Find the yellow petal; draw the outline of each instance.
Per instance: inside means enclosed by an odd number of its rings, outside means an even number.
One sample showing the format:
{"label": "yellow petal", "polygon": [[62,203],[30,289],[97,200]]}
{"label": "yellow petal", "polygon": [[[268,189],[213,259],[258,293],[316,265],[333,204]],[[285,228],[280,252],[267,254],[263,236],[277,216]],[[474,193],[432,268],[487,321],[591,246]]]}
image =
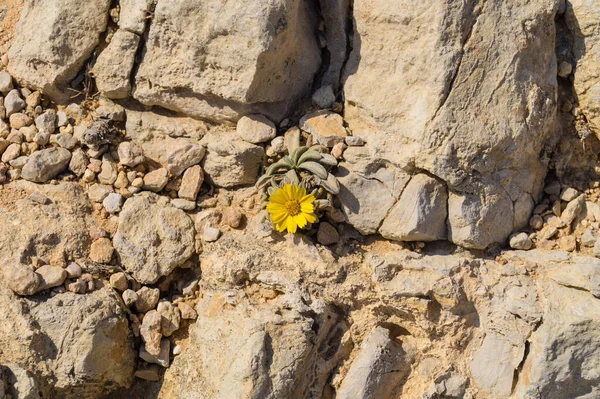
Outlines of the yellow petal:
{"label": "yellow petal", "polygon": [[304,216],[310,224],[311,223],[315,223],[317,219],[316,215],[313,213],[305,213]]}
{"label": "yellow petal", "polygon": [[287,218],[287,228],[288,232],[292,233],[296,233],[297,229],[297,224],[295,218],[291,217]]}
{"label": "yellow petal", "polygon": [[281,212],[285,212],[286,210],[284,206],[284,205],[276,203],[271,203],[267,204],[266,208],[269,213]]}
{"label": "yellow petal", "polygon": [[311,194],[307,194],[309,195],[303,195],[301,199],[300,200],[301,203],[312,203],[317,199]]}
{"label": "yellow petal", "polygon": [[300,201],[306,194],[306,189],[303,187],[298,187],[297,193],[297,197]]}
{"label": "yellow petal", "polygon": [[290,184],[286,184],[285,186],[284,184],[283,190],[286,196],[286,200],[289,200],[294,198],[293,194],[294,194],[293,188],[294,186]]}
{"label": "yellow petal", "polygon": [[301,212],[304,213],[314,213],[314,206],[312,203],[308,203],[304,202],[306,203],[301,203]]}
{"label": "yellow petal", "polygon": [[277,230],[277,231],[281,232],[285,231],[286,227],[286,223],[282,223],[280,224],[276,224],[276,226],[275,226]]}
{"label": "yellow petal", "polygon": [[287,197],[283,189],[277,189],[269,198],[269,202],[273,203],[277,203],[283,205],[287,201]]}
{"label": "yellow petal", "polygon": [[307,225],[307,220],[304,214],[301,213],[295,216],[294,217],[296,222],[298,226],[298,227],[303,228]]}
{"label": "yellow petal", "polygon": [[272,214],[271,218],[272,222],[278,224],[283,223],[288,216],[287,213],[274,213],[276,214]]}

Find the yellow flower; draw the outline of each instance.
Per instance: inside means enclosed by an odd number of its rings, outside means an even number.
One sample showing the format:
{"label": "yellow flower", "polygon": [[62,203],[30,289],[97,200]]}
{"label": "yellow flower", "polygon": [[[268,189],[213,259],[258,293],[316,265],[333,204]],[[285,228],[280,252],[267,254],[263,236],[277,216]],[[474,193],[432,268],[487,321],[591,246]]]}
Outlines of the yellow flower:
{"label": "yellow flower", "polygon": [[305,188],[300,187],[290,184],[285,184],[283,188],[277,189],[269,198],[269,202],[266,208],[271,215],[271,220],[275,225],[277,230],[281,232],[286,230],[291,233],[297,232],[297,227],[304,228],[307,224],[316,222],[317,218],[314,212],[314,201],[317,199],[311,194],[306,194]]}

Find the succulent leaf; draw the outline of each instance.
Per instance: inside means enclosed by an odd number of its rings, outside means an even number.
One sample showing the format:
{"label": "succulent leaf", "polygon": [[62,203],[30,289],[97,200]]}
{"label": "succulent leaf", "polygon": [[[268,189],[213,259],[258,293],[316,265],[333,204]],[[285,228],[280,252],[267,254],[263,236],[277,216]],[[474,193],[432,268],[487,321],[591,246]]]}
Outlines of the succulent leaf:
{"label": "succulent leaf", "polygon": [[266,173],[267,176],[271,176],[274,173],[282,169],[288,170],[292,168],[292,167],[287,161],[286,163],[285,159],[279,161],[272,165],[267,168]]}
{"label": "succulent leaf", "polygon": [[306,161],[299,165],[298,167],[302,169],[306,170],[312,173],[321,179],[327,179],[328,173],[326,169],[320,164],[316,162],[312,161]]}
{"label": "succulent leaf", "polygon": [[321,159],[321,154],[313,150],[308,150],[301,156],[300,157],[296,165],[300,165],[305,162],[310,161],[320,161]]}
{"label": "succulent leaf", "polygon": [[299,160],[303,154],[307,152],[309,149],[309,148],[305,146],[300,146],[302,147],[299,147],[292,153],[290,157],[291,159],[296,165],[299,164]]}
{"label": "succulent leaf", "polygon": [[336,158],[335,157],[331,155],[326,153],[324,153],[320,154],[321,158],[320,159],[320,163],[330,166],[337,166],[338,162]]}
{"label": "succulent leaf", "polygon": [[327,177],[327,179],[323,180],[320,181],[319,185],[332,194],[336,195],[339,194],[340,190],[340,186],[339,182],[335,176],[330,173],[329,173]]}
{"label": "succulent leaf", "polygon": [[295,170],[294,169],[290,169],[286,174],[284,178],[284,183],[289,183],[294,185],[298,185],[300,184],[300,180]]}

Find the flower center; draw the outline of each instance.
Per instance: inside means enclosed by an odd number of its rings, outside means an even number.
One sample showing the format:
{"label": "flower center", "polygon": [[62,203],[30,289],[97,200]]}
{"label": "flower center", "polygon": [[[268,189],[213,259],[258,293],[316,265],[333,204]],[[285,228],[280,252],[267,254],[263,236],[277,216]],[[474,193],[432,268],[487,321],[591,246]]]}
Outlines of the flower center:
{"label": "flower center", "polygon": [[301,206],[298,200],[290,200],[286,202],[284,206],[286,210],[289,215],[294,216],[298,215],[301,211]]}

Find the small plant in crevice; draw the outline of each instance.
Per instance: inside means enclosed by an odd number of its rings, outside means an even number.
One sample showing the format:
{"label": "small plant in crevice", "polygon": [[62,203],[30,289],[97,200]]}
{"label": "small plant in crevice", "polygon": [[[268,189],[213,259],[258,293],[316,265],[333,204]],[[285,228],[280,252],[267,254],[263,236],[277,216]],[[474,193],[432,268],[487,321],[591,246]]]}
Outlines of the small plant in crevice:
{"label": "small plant in crevice", "polygon": [[[318,212],[333,209],[333,196],[338,194],[340,190],[340,184],[336,177],[329,171],[338,164],[336,158],[326,152],[326,148],[319,145],[310,146],[300,145],[300,131],[298,130],[287,135],[286,140],[288,154],[278,161],[267,168],[264,175],[257,181],[256,185],[258,189],[263,191],[263,205],[271,215],[271,220],[279,231],[297,232],[292,221],[290,225],[282,222],[281,213],[271,212],[276,209],[281,211],[280,206],[284,206],[283,197],[288,201],[297,201],[308,210],[308,202],[314,208],[306,219],[306,223],[297,223],[296,227],[305,228],[318,221]],[[289,202],[288,214],[302,215]],[[303,218],[299,216],[298,221],[303,222]],[[300,200],[304,197],[304,202]]]}

